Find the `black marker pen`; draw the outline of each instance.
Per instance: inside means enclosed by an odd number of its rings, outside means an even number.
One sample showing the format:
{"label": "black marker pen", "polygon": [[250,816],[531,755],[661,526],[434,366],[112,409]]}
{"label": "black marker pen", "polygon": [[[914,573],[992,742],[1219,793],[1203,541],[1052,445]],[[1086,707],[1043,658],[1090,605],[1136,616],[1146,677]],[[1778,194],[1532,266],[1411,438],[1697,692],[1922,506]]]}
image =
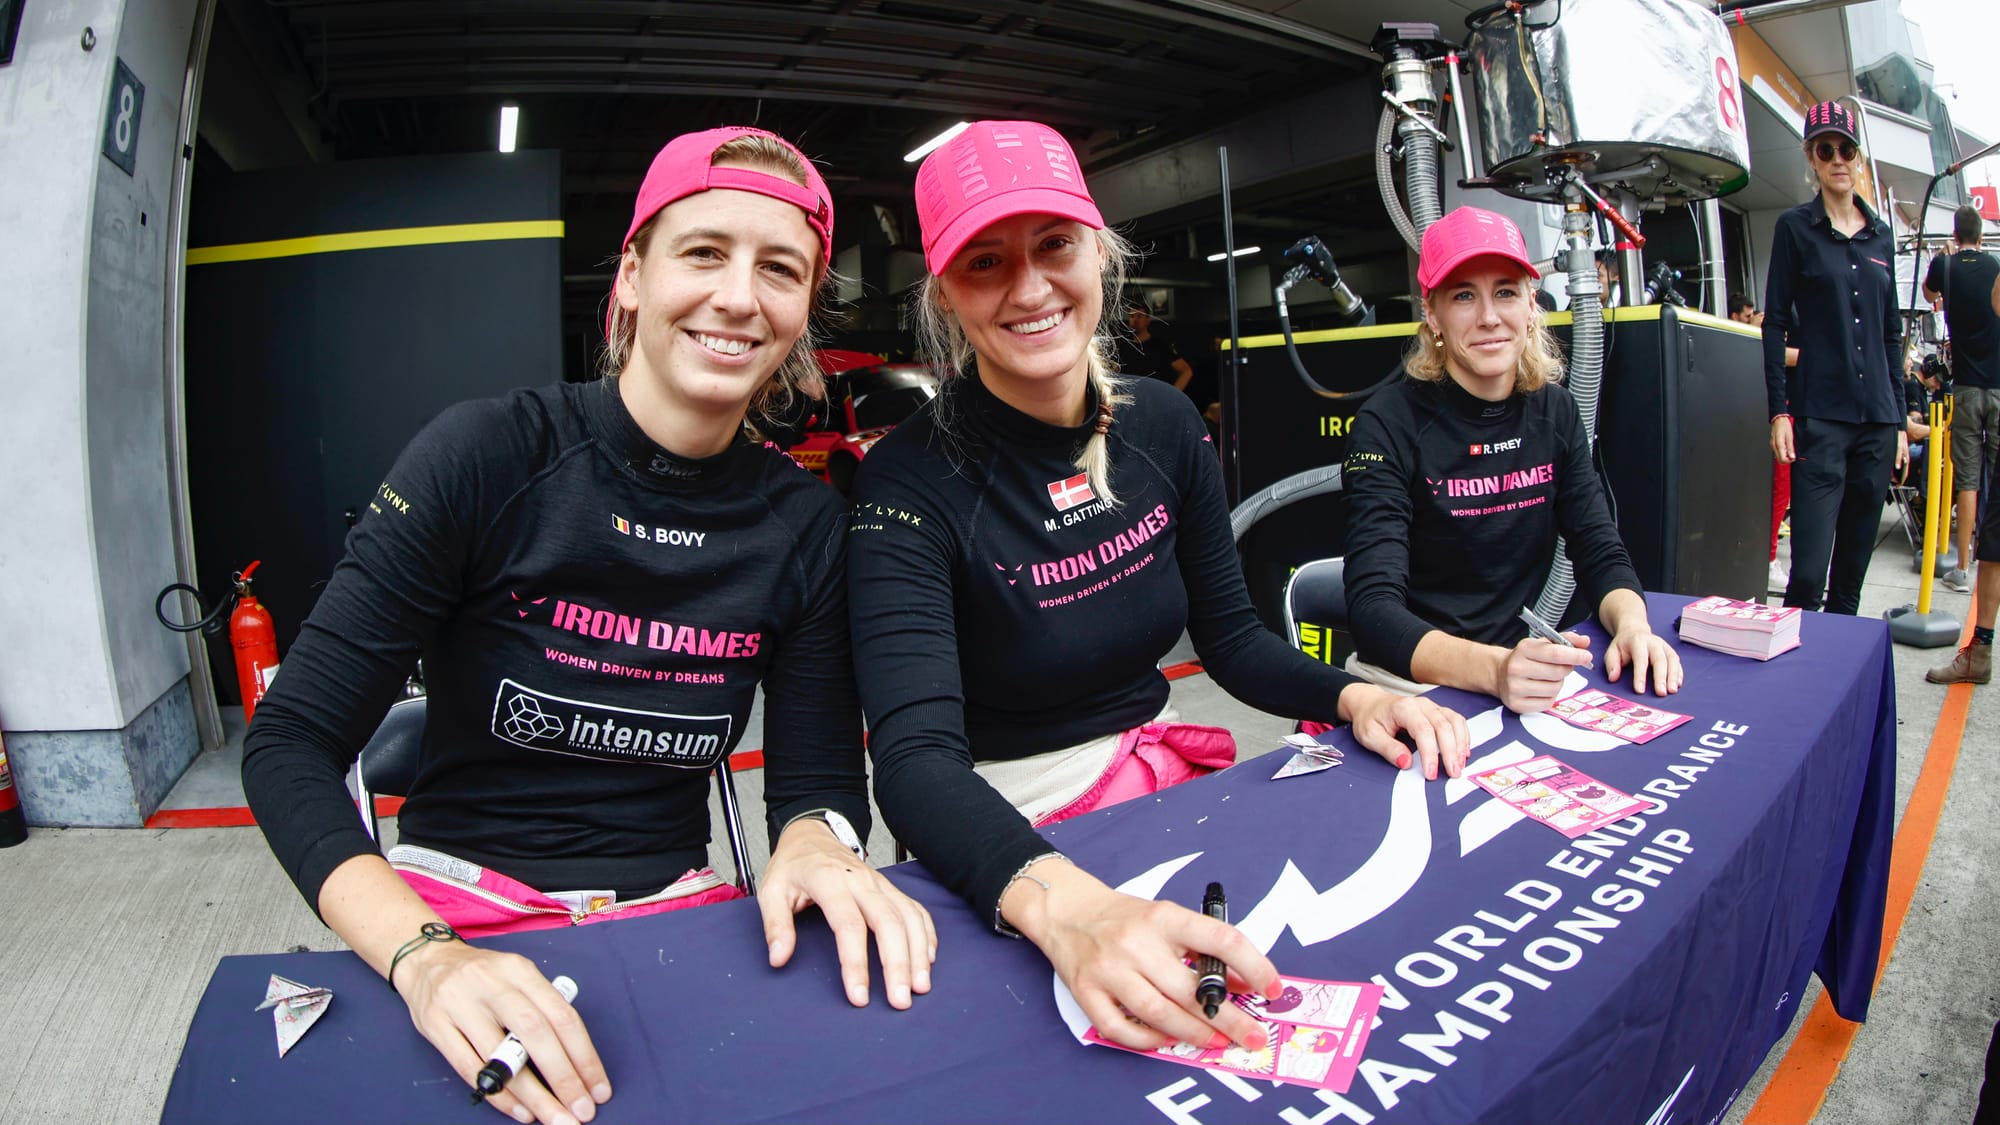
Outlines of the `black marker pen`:
{"label": "black marker pen", "polygon": [[[528,1051],[524,1044],[510,1031],[500,1044],[488,1054],[488,1060],[476,1077],[471,1099],[475,1104],[500,1092],[528,1061]],[[573,1003],[577,993],[577,986],[571,978],[559,975],[551,980],[551,984],[566,1003]]]}
{"label": "black marker pen", "polygon": [[[1197,1001],[1202,1004],[1205,1015],[1211,1019],[1215,1018],[1227,996],[1225,970],[1220,960],[1212,955],[1202,954],[1197,961],[1198,982],[1196,992]],[[1209,917],[1226,923],[1229,917],[1223,886],[1218,882],[1212,882],[1207,886],[1202,905],[1202,912]]]}

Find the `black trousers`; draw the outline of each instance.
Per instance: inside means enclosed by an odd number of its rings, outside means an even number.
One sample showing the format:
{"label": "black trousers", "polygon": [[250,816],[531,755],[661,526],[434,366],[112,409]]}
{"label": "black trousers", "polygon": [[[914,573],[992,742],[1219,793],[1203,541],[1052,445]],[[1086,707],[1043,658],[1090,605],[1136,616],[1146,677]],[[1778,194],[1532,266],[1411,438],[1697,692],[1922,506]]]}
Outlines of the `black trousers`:
{"label": "black trousers", "polygon": [[1861,591],[1874,546],[1895,459],[1898,427],[1892,423],[1846,423],[1813,418],[1794,419],[1797,460],[1792,467],[1792,565],[1784,605],[1851,615],[1857,614]]}

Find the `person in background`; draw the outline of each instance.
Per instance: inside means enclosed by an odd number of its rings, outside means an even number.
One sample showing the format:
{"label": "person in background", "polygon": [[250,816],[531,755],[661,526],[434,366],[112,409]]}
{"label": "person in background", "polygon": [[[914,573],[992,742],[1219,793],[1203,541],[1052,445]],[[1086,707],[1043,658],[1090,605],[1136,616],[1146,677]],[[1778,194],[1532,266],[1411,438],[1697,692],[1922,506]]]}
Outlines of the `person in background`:
{"label": "person in background", "polygon": [[[1890,230],[1855,191],[1855,173],[1862,159],[1851,111],[1831,100],[1811,106],[1806,121],[1805,156],[1819,190],[1813,199],[1778,216],[1765,287],[1764,362],[1772,451],[1776,460],[1792,464],[1792,564],[1784,605],[1855,615],[1892,473],[1906,462],[1905,410],[1900,385],[1902,329],[1891,262],[1895,253]],[[1796,328],[1799,361],[1789,378],[1785,366],[1787,334]]]}
{"label": "person in background", "polygon": [[1935,356],[1920,356],[1913,351],[1906,361],[1903,384],[1906,410],[1905,432],[1909,451],[1908,459],[1897,481],[1908,484],[1915,490],[1915,506],[1920,519],[1927,518],[1928,479],[1925,465],[1932,428],[1929,423],[1930,405],[1943,401],[1947,394],[1939,379],[1941,367]]}
{"label": "person in background", "polygon": [[1142,295],[1128,309],[1125,319],[1131,335],[1117,339],[1117,361],[1119,373],[1126,376],[1155,378],[1170,383],[1175,390],[1187,392],[1194,377],[1193,369],[1170,336],[1156,330],[1156,322]]}
{"label": "person in background", "polygon": [[[1934,259],[1926,286],[1935,299],[1943,299],[1950,337],[1953,408],[1951,440],[1960,524],[1956,542],[1962,567],[1971,536],[1976,569],[1974,629],[1969,643],[1946,665],[1928,670],[1925,678],[1932,683],[1990,683],[1993,633],[2000,602],[2000,506],[1987,494],[2000,452],[2000,375],[2000,320],[2000,273],[1992,256],[1979,251],[1981,221],[1975,208],[1961,207],[1954,216],[1954,233],[1959,249],[1947,259]],[[1977,511],[1976,536],[1968,529]]]}
{"label": "person in background", "polygon": [[1610,513],[1575,402],[1559,382],[1562,360],[1532,301],[1535,271],[1518,228],[1501,214],[1462,206],[1426,228],[1418,268],[1424,315],[1400,378],[1372,396],[1357,415],[1344,468],[1349,514],[1345,573],[1358,670],[1407,690],[1439,684],[1492,694],[1519,714],[1544,710],[1557,700],[1570,670],[1589,663],[1588,637],[1571,633],[1572,648],[1531,636],[1518,614],[1535,604],[1562,536],[1576,576],[1577,591],[1612,636],[1605,656],[1607,676],[1615,682],[1629,667],[1634,690],[1666,695],[1681,687],[1682,669],[1673,648],[1652,632],[1638,579]]}
{"label": "person in background", "polygon": [[941,395],[875,446],[855,479],[849,574],[857,675],[870,730],[877,802],[896,838],[1000,933],[1025,937],[1039,948],[1101,1034],[1127,1046],[1267,1044],[1256,1020],[1229,1004],[1211,1021],[1200,1009],[1185,958],[1203,952],[1223,959],[1247,987],[1276,997],[1277,971],[1240,931],[1185,907],[1117,892],[1052,848],[1034,827],[1158,789],[1235,760],[1228,731],[1178,723],[1159,663],[1186,630],[1214,681],[1248,705],[1296,719],[1350,723],[1357,742],[1399,767],[1456,776],[1470,751],[1464,718],[1426,700],[1400,699],[1293,649],[1257,621],[1235,552],[1219,463],[1194,405],[1162,380],[1122,378],[1111,366],[1107,326],[1132,252],[1092,202],[1069,142],[1046,124],[981,120],[941,147],[918,170],[916,198],[928,271],[913,310],[929,361],[948,375]]}
{"label": "person in background", "polygon": [[[782,966],[795,949],[794,912],[817,905],[835,933],[847,999],[866,1005],[871,934],[892,1007],[927,989],[936,940],[929,915],[858,857],[870,821],[859,716],[849,657],[841,509],[833,493],[759,438],[753,427],[790,396],[818,389],[808,325],[828,275],[833,208],[823,178],[792,145],[760,129],[724,128],[679,136],[660,150],[641,186],[618,260],[601,378],[456,405],[428,425],[398,457],[256,714],[245,741],[242,778],[249,804],[280,863],[327,924],[405,999],[413,1023],[469,1085],[508,1030],[519,1034],[538,1073],[519,1073],[490,1104],[521,1121],[588,1122],[611,1096],[610,1079],[579,1016],[528,958],[470,944],[468,936],[617,919],[741,897],[707,866],[709,772],[737,743],[761,683],[771,856],[758,893],[770,963]],[[429,689],[420,760],[387,860],[357,818],[344,776],[421,656]]]}
{"label": "person in background", "polygon": [[[1769,569],[1767,589],[1781,594],[1789,585],[1789,571],[1777,560],[1777,546],[1791,497],[1791,464],[1774,458],[1772,502],[1768,555]],[[1765,315],[1742,293],[1731,293],[1728,298],[1729,319],[1760,329]],[[1797,366],[1798,348],[1787,346],[1785,350],[1785,365],[1788,370]]]}
{"label": "person in background", "polygon": [[1973,629],[1970,640],[1949,663],[1926,671],[1928,682],[1945,684],[1958,683],[1986,684],[1990,682],[1996,610],[2000,610],[2000,505],[1992,502],[1981,505],[1980,522],[1975,540],[1976,580]]}
{"label": "person in background", "polygon": [[1618,269],[1618,252],[1611,249],[1601,249],[1595,252],[1595,264],[1601,291],[1599,299],[1605,308],[1616,307],[1626,303],[1623,298]]}
{"label": "person in background", "polygon": [[1975,207],[1964,205],[1954,212],[1954,252],[1933,257],[1924,280],[1925,295],[1936,305],[1942,303],[1950,339],[1953,404],[1950,450],[1956,494],[1955,564],[1940,579],[1947,588],[1961,593],[1970,591],[1971,542],[1987,474],[2000,459],[2000,261],[1981,250],[1984,221]]}

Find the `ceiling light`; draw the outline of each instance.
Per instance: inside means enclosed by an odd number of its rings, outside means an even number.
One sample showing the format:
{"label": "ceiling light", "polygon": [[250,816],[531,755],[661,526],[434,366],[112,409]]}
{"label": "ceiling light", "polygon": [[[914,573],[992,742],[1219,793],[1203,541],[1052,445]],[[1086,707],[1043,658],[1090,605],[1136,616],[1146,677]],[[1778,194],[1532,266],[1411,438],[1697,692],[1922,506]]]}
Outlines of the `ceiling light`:
{"label": "ceiling light", "polygon": [[515,152],[519,112],[519,106],[508,104],[501,107],[500,112],[498,143],[498,152],[509,153]]}
{"label": "ceiling light", "polygon": [[[1232,254],[1238,257],[1259,252],[1262,247],[1256,246],[1251,246],[1236,249]],[[1207,256],[1206,260],[1210,262],[1218,262],[1224,260],[1229,254],[1219,252]]]}
{"label": "ceiling light", "polygon": [[903,157],[904,162],[916,162],[961,133],[969,127],[969,121],[959,121],[917,147]]}

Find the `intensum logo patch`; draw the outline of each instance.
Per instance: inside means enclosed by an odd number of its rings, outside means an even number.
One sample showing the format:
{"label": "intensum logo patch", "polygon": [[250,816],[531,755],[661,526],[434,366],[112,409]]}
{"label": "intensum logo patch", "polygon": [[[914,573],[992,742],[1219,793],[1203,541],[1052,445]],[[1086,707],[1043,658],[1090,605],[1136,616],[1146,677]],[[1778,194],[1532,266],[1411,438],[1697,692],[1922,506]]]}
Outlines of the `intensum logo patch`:
{"label": "intensum logo patch", "polygon": [[554,696],[503,678],[497,693],[491,728],[495,737],[523,748],[615,761],[709,769],[729,743],[732,721],[729,715],[687,716],[617,707]]}

